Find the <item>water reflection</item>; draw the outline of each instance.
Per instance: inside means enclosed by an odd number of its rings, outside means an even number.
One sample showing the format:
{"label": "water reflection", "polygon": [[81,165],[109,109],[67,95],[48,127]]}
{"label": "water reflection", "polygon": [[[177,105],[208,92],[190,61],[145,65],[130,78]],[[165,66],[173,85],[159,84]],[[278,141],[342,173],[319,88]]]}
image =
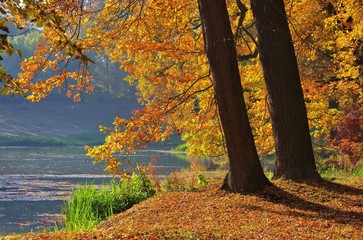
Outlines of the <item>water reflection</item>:
{"label": "water reflection", "polygon": [[103,181],[112,177],[107,177],[104,175],[93,175],[89,174],[73,175],[39,175],[4,175],[0,176],[0,201],[31,201],[54,200],[64,200],[68,196],[70,191],[79,183],[84,182],[99,182],[101,178]]}
{"label": "water reflection", "polygon": [[[78,184],[88,182],[99,184],[103,182],[108,182],[113,177],[103,171],[104,165],[100,164],[93,165],[91,159],[86,157],[83,148],[0,148],[0,234],[16,233],[32,231],[38,231],[40,226],[56,216],[60,213],[63,200],[69,196],[71,190]],[[189,162],[179,158],[167,151],[161,151],[147,150],[130,157],[131,165],[124,165],[127,167],[133,167],[136,163],[143,164],[147,164],[152,158],[157,159],[156,164],[156,174],[163,175],[189,166]]]}

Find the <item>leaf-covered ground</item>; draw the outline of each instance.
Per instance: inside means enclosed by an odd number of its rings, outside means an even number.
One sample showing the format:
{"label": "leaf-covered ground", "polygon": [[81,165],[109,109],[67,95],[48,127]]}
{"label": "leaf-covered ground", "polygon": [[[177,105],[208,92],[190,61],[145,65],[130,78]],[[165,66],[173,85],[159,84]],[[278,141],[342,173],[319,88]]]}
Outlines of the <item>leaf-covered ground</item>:
{"label": "leaf-covered ground", "polygon": [[31,234],[5,237],[5,239],[358,239],[363,239],[363,177],[353,177],[339,182],[305,183],[274,181],[274,185],[258,195],[244,195],[227,193],[223,191],[218,191],[216,185],[205,187],[195,192],[178,192],[164,194],[147,200],[122,213],[115,216],[101,224],[97,229],[84,233]]}

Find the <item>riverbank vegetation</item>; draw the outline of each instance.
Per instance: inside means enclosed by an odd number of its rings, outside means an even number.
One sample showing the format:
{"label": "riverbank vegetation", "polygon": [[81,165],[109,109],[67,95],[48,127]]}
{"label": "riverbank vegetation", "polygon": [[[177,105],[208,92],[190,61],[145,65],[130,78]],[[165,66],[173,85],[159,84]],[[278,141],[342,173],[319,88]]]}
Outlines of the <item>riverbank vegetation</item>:
{"label": "riverbank vegetation", "polygon": [[296,238],[301,239],[309,238],[320,239],[360,239],[363,233],[363,207],[362,203],[363,193],[363,166],[361,165],[350,170],[329,166],[323,162],[319,162],[318,169],[325,180],[298,182],[272,180],[272,184],[259,194],[247,195],[233,194],[218,189],[226,172],[225,170],[211,171],[189,171],[175,172],[162,179],[155,177],[153,166],[143,167],[138,166],[138,172],[127,175],[119,182],[113,180],[110,185],[97,186],[89,184],[83,185],[74,190],[69,200],[65,202],[63,213],[63,227],[57,226],[52,229],[44,228],[44,232],[5,236],[1,239],[126,239],[134,238],[149,239],[185,239],[189,238],[208,239],[265,239],[269,238],[278,239]]}
{"label": "riverbank vegetation", "polygon": [[139,168],[139,173],[132,173],[130,177],[124,176],[119,183],[115,180],[111,180],[110,185],[103,185],[97,189],[97,185],[87,184],[83,185],[73,190],[70,199],[66,201],[63,212],[64,216],[64,229],[67,231],[74,231],[76,232],[91,229],[98,225],[101,221],[105,220],[114,214],[122,212],[128,209],[134,205],[142,201],[155,195],[156,192],[152,186],[152,182],[143,169]]}
{"label": "riverbank vegetation", "polygon": [[[55,232],[6,236],[2,239],[145,239],[357,239],[361,239],[363,232],[363,207],[362,203],[363,193],[363,178],[361,169],[349,176],[342,174],[334,181],[319,181],[296,182],[276,180],[260,194],[242,195],[218,190],[219,185],[214,181],[224,173],[222,172],[208,173],[205,177],[211,184],[204,186],[199,186],[190,191],[164,192],[135,205],[124,212],[114,215],[99,225],[89,230],[81,232],[62,230]],[[184,185],[183,180],[177,184]],[[184,174],[184,178],[188,178],[188,174]]]}

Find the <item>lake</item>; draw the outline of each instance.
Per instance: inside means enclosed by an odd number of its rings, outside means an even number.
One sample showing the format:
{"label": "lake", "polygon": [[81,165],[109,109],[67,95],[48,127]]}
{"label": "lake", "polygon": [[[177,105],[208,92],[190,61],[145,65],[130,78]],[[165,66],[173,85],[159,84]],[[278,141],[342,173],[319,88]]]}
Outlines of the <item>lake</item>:
{"label": "lake", "polygon": [[[55,219],[59,219],[59,215],[64,201],[69,195],[72,189],[81,183],[90,182],[97,184],[110,182],[108,181],[113,177],[103,171],[104,164],[93,164],[91,159],[85,155],[85,150],[81,147],[37,147],[0,147],[0,235],[12,233],[34,232],[43,231],[43,227],[49,227],[54,225]],[[156,175],[165,175],[178,170],[189,167],[189,162],[167,151],[159,150],[154,150],[146,150],[140,151],[135,155],[129,157],[132,167],[136,162],[140,164],[148,164],[152,158],[156,158]]]}

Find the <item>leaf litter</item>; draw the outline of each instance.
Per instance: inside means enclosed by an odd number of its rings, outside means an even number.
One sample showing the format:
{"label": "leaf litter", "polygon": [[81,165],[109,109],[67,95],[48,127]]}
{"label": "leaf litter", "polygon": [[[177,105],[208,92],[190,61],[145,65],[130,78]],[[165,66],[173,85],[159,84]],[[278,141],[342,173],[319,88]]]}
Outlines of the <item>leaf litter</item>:
{"label": "leaf litter", "polygon": [[214,185],[203,187],[193,192],[170,192],[152,198],[138,204],[125,212],[115,215],[102,223],[95,229],[81,233],[70,233],[66,232],[16,235],[3,237],[6,239],[355,239],[359,240],[363,238],[363,177],[351,177],[337,182],[307,182],[273,181],[273,186],[269,187],[259,194],[253,195],[241,195],[218,190],[218,185]]}

